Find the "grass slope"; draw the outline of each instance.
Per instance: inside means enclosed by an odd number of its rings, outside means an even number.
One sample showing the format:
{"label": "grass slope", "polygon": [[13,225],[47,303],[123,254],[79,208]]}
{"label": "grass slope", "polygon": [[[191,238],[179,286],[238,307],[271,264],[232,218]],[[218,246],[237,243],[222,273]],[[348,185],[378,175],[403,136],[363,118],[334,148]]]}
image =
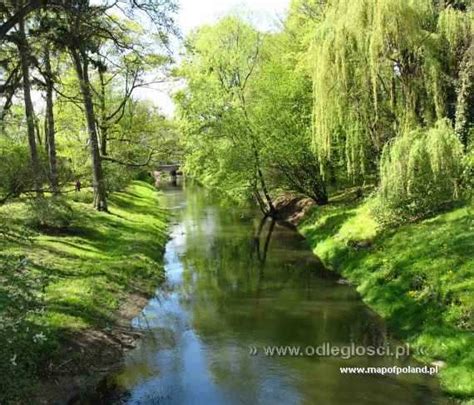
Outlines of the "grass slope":
{"label": "grass slope", "polygon": [[95,212],[88,203],[71,202],[75,214],[72,225],[67,231],[50,235],[33,232],[24,226],[28,214],[25,203],[16,203],[0,208],[0,217],[4,225],[0,230],[0,376],[0,403],[20,398],[34,388],[35,381],[64,360],[59,357],[64,355],[63,346],[85,330],[110,330],[116,324],[119,305],[131,296],[151,294],[162,276],[162,255],[166,237],[166,211],[160,207],[156,190],[146,183],[134,182],[123,192],[114,193],[110,199],[110,214]]}
{"label": "grass slope", "polygon": [[370,215],[370,201],[361,204],[340,202],[316,209],[300,226],[301,232],[306,236],[315,253],[331,268],[339,272],[355,285],[366,303],[384,317],[393,332],[413,345],[420,360],[427,361],[441,360],[447,364],[439,374],[442,387],[449,394],[464,398],[474,396],[474,341],[473,332],[474,284],[474,219],[472,207],[462,207],[417,223],[408,224],[395,229],[381,229]]}

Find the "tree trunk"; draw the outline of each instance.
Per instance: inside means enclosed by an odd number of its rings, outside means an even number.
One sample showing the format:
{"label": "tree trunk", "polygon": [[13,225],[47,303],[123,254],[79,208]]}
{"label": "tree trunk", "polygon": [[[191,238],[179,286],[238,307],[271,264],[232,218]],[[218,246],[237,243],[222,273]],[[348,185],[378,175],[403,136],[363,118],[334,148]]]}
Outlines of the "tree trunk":
{"label": "tree trunk", "polygon": [[[267,187],[266,184],[262,169],[261,168],[260,156],[259,152],[257,148],[255,139],[251,129],[249,128],[252,138],[251,143],[252,141],[252,148],[254,153],[255,161],[255,166],[257,182],[256,183],[260,183],[261,188],[267,204],[268,206],[268,211],[267,215],[271,217],[276,217],[277,213]],[[258,186],[256,186],[256,191],[258,195]]]}
{"label": "tree trunk", "polygon": [[39,124],[39,120],[38,120],[35,115],[35,130],[37,138],[37,142],[39,146],[42,146],[41,132]]}
{"label": "tree trunk", "polygon": [[99,69],[99,75],[101,88],[100,99],[100,142],[100,150],[102,157],[107,155],[108,130],[106,108],[106,96],[104,76],[100,67]]}
{"label": "tree trunk", "polygon": [[53,82],[49,47],[47,44],[45,47],[44,55],[46,79],[46,114],[45,137],[45,142],[48,155],[49,165],[49,176],[52,189],[54,194],[58,194],[58,181],[57,162],[55,138],[55,127],[53,107]]}
{"label": "tree trunk", "polygon": [[79,81],[85,109],[89,138],[89,144],[91,153],[93,178],[94,198],[94,207],[99,211],[107,211],[107,202],[105,181],[103,173],[102,164],[99,148],[94,108],[88,71],[88,61],[85,52],[72,47],[70,51],[75,68]]}
{"label": "tree trunk", "polygon": [[269,215],[273,217],[274,216],[276,215],[276,210],[267,188],[263,173],[260,167],[259,163],[257,163],[257,172],[260,184],[261,184],[262,191],[264,195],[268,205],[269,211]]}
{"label": "tree trunk", "polygon": [[36,139],[35,116],[34,109],[31,97],[31,88],[29,64],[30,55],[29,48],[25,32],[25,27],[23,17],[19,21],[19,39],[17,45],[19,51],[22,75],[23,83],[24,103],[27,126],[28,141],[29,145],[31,161],[33,185],[39,196],[40,194],[41,183],[40,178],[41,168],[37,148]]}
{"label": "tree trunk", "polygon": [[108,139],[107,140],[108,133],[108,129],[106,125],[101,125],[100,130],[101,135],[100,140],[100,151],[102,156],[107,156],[108,151],[107,147]]}

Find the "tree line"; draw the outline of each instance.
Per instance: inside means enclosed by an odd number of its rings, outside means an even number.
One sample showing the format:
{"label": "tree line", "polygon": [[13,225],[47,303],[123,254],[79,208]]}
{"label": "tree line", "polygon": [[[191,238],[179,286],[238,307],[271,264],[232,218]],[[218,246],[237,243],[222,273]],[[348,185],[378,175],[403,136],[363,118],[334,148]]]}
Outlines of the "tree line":
{"label": "tree line", "polygon": [[176,95],[186,159],[186,170],[205,184],[218,188],[240,200],[253,198],[267,215],[276,216],[275,199],[282,191],[295,192],[311,198],[319,204],[326,204],[331,194],[352,187],[363,191],[371,186],[375,188],[375,200],[383,215],[408,219],[424,216],[469,195],[473,170],[474,68],[473,9],[470,1],[416,0],[293,0],[287,16],[275,32],[261,32],[244,18],[234,15],[195,30],[186,40],[184,58],[178,72],[188,85]]}
{"label": "tree line", "polygon": [[91,178],[94,192],[93,203],[96,210],[107,211],[107,192],[130,176],[129,171],[150,165],[153,159],[158,160],[176,151],[176,133],[172,123],[165,119],[155,106],[134,96],[136,90],[167,80],[171,62],[170,53],[167,49],[169,38],[177,33],[173,18],[178,6],[171,0],[121,0],[94,2],[87,0],[7,0],[0,5],[0,142],[1,156],[0,202],[25,193],[33,193],[40,196],[46,193],[60,194],[66,184],[80,179]]}

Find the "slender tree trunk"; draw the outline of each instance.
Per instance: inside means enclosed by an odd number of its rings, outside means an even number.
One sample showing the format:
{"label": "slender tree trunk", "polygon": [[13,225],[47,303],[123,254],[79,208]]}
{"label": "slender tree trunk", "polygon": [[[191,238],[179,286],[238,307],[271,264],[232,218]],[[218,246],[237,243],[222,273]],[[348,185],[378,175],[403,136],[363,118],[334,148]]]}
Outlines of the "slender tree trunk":
{"label": "slender tree trunk", "polygon": [[53,84],[52,71],[50,59],[50,52],[49,45],[47,44],[44,51],[45,70],[46,76],[46,114],[45,137],[45,142],[49,160],[49,174],[51,186],[54,194],[58,194],[58,181],[57,162],[55,138],[55,127],[53,107]]}
{"label": "slender tree trunk", "polygon": [[100,142],[100,151],[102,156],[106,156],[107,154],[108,131],[106,111],[106,96],[104,76],[102,71],[103,70],[99,69],[99,75],[101,87],[100,100]]}
{"label": "slender tree trunk", "polygon": [[255,140],[253,140],[252,143],[255,158],[255,162],[256,174],[262,190],[264,196],[268,205],[268,211],[269,209],[268,215],[272,217],[276,216],[276,210],[273,203],[268,190],[263,173],[261,169],[260,160],[260,156],[257,148],[255,144]]}
{"label": "slender tree trunk", "polygon": [[49,152],[48,150],[49,146],[48,137],[48,132],[49,132],[48,128],[47,111],[46,114],[44,121],[44,126],[45,140],[45,144],[44,146],[46,154],[49,156]]}
{"label": "slender tree trunk", "polygon": [[70,51],[75,68],[80,84],[86,114],[86,118],[89,136],[89,144],[91,153],[94,194],[94,207],[99,211],[107,211],[107,202],[105,180],[104,178],[98,140],[95,115],[90,83],[89,79],[87,55],[76,48],[71,48]]}
{"label": "slender tree trunk", "polygon": [[[265,198],[268,205],[268,213],[264,214],[274,218],[277,216],[277,211],[275,208],[267,187],[261,165],[259,150],[257,147],[257,142],[256,137],[253,130],[251,126],[251,121],[249,118],[246,107],[246,100],[241,88],[241,92],[239,96],[241,104],[242,109],[245,117],[247,121],[247,125],[249,133],[251,137],[251,143],[255,159],[255,163],[256,177],[262,189]],[[258,186],[255,186],[256,192],[258,199],[260,205],[261,203],[261,199],[259,195]],[[262,211],[263,209],[261,205]]]}
{"label": "slender tree trunk", "polygon": [[17,45],[19,51],[22,75],[23,83],[24,103],[27,126],[28,141],[29,145],[32,170],[33,185],[38,194],[40,195],[41,182],[40,179],[41,168],[37,148],[36,139],[35,116],[31,95],[31,88],[29,62],[30,57],[29,48],[25,32],[25,27],[23,17],[19,21],[19,40]]}
{"label": "slender tree trunk", "polygon": [[40,132],[39,120],[38,120],[35,115],[35,130],[37,138],[37,142],[39,146],[42,146],[41,131]]}
{"label": "slender tree trunk", "polygon": [[259,180],[261,185],[262,191],[269,207],[270,212],[270,216],[273,216],[276,212],[276,210],[273,204],[273,202],[268,191],[264,177],[262,170],[258,167],[257,166],[257,171]]}

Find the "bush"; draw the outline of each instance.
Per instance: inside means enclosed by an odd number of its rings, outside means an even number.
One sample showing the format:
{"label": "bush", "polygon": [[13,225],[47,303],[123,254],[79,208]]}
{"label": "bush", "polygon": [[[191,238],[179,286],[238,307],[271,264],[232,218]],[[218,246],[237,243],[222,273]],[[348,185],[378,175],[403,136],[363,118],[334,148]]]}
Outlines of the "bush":
{"label": "bush", "polygon": [[56,197],[51,198],[37,198],[28,202],[28,214],[26,222],[31,228],[42,230],[63,230],[69,227],[74,218],[74,212],[72,208],[64,199]]}
{"label": "bush", "polygon": [[464,158],[462,144],[456,136],[448,120],[441,120],[432,128],[428,130],[416,130],[404,134],[386,147],[382,155],[380,172],[381,178],[381,184],[378,194],[378,206],[373,212],[378,218],[383,217],[391,222],[397,221],[401,222],[422,217],[437,211],[444,205],[460,198],[461,191],[460,187],[463,170],[463,162]]}
{"label": "bush", "polygon": [[104,172],[107,184],[107,191],[111,192],[120,191],[124,189],[133,179],[135,173],[129,168],[116,164],[108,164],[104,166]]}
{"label": "bush", "polygon": [[17,144],[7,141],[0,141],[0,189],[1,193],[0,198],[4,195],[18,196],[23,190],[33,188],[33,175],[30,162],[29,152],[27,146]]}
{"label": "bush", "polygon": [[94,200],[94,195],[92,190],[88,189],[84,189],[79,192],[74,192],[74,193],[71,198],[73,201],[86,204],[92,204]]}
{"label": "bush", "polygon": [[[48,158],[45,151],[41,148],[38,149],[38,156],[40,164],[40,170],[37,174],[32,171],[30,152],[27,145],[17,143],[13,141],[0,139],[0,200],[18,196],[26,191],[35,189],[35,184],[34,179],[36,179],[43,189],[48,189],[49,185],[48,174]],[[68,160],[57,156],[57,168],[59,184],[63,184],[71,181],[74,177]]]}
{"label": "bush", "polygon": [[468,198],[472,198],[472,192],[474,188],[474,147],[465,156],[463,162],[463,171],[461,179],[461,183],[462,187],[466,192]]}
{"label": "bush", "polygon": [[38,363],[44,363],[51,358],[51,352],[56,348],[56,342],[43,326],[31,321],[31,318],[38,316],[46,308],[42,292],[46,286],[49,277],[28,270],[31,263],[26,256],[9,254],[0,251],[0,277],[2,281],[0,288],[0,327],[0,385],[0,403],[26,403],[23,396],[31,392],[37,380],[39,370]]}

